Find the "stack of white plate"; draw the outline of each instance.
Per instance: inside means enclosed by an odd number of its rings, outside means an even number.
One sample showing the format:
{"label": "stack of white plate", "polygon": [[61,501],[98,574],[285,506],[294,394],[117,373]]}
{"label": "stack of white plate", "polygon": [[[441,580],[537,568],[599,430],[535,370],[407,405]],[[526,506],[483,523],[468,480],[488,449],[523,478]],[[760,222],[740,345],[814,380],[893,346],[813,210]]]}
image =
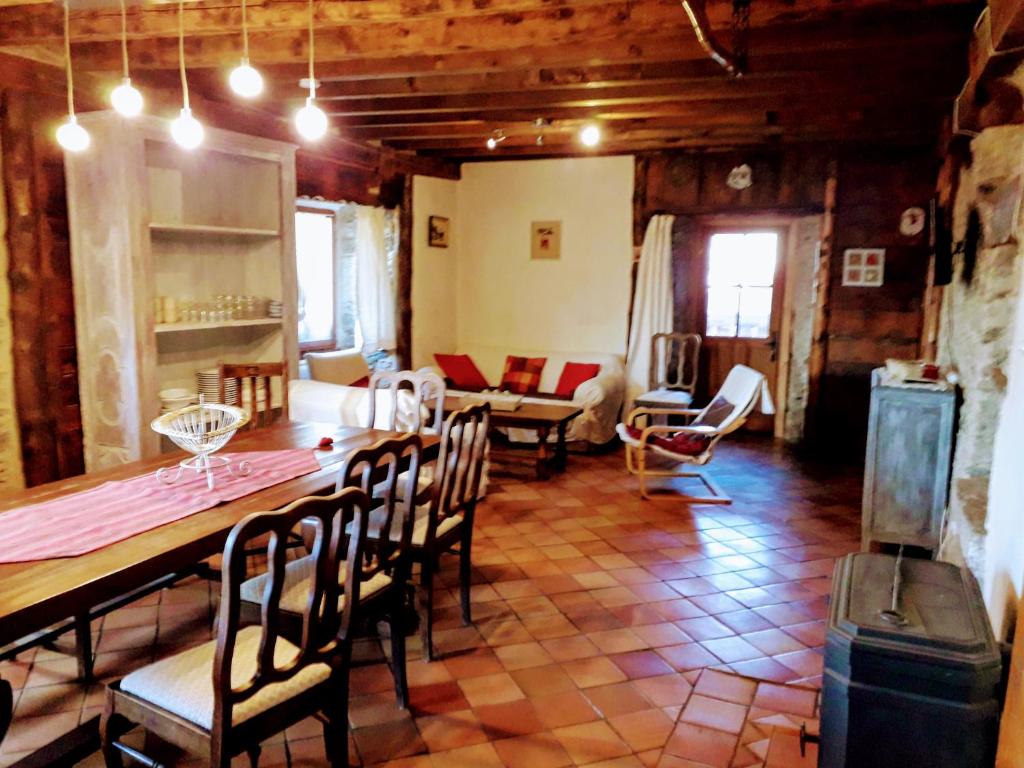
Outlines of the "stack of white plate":
{"label": "stack of white plate", "polygon": [[282,318],[283,306],[281,300],[269,300],[267,307],[267,314],[269,318]]}
{"label": "stack of white plate", "polygon": [[184,388],[168,388],[160,391],[158,394],[161,401],[161,413],[165,413],[186,407],[196,402],[197,397],[196,393]]}
{"label": "stack of white plate", "polygon": [[[199,394],[203,395],[206,402],[220,402],[219,375],[219,369],[209,369],[196,372]],[[234,405],[238,404],[238,380],[230,379],[225,382],[225,404]]]}

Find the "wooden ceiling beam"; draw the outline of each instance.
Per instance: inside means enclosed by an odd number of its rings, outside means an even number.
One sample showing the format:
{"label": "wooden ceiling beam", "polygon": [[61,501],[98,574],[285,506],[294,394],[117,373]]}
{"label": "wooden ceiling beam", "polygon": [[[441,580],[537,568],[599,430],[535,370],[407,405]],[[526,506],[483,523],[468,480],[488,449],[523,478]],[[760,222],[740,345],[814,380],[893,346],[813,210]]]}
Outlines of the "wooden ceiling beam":
{"label": "wooden ceiling beam", "polygon": [[[314,15],[317,30],[389,24],[405,25],[414,22],[444,23],[469,17],[505,17],[512,21],[533,14],[549,14],[552,18],[571,19],[578,13],[609,5],[602,0],[472,0],[362,0],[358,2],[317,2]],[[760,0],[751,7],[751,26],[765,26],[777,23],[792,23],[844,11],[849,8],[920,9],[928,10],[958,3],[963,0],[866,0],[838,3],[834,0]],[[62,13],[54,2],[34,4],[1,2],[0,7],[0,46],[46,45],[62,41]],[[238,33],[241,26],[240,4],[232,0],[187,3],[184,10],[186,31],[191,38]],[[119,6],[114,1],[101,8],[75,0],[71,0],[73,36],[76,42],[100,42],[119,41],[121,33]],[[304,31],[307,23],[307,3],[303,0],[250,1],[247,22],[252,32],[291,30]],[[177,36],[177,11],[175,3],[129,3],[128,35],[133,41]],[[707,10],[713,26],[725,28],[731,24],[731,2],[711,2]],[[639,0],[630,4],[642,11],[643,6],[660,6],[682,14],[677,0]]]}
{"label": "wooden ceiling beam", "polygon": [[[556,10],[532,13],[487,15],[440,21],[370,24],[352,28],[338,27],[317,32],[318,78],[461,71],[484,71],[515,68],[678,59],[700,60],[705,57],[677,4],[648,0],[591,5],[561,16]],[[865,38],[897,47],[907,40],[906,27],[913,24],[914,38],[925,39],[937,32],[946,39],[951,31],[963,32],[963,5],[935,9],[929,13],[846,13],[826,20],[751,29],[750,49],[759,54],[812,50],[840,50],[848,46],[864,47]],[[251,55],[255,63],[272,72],[276,64],[285,76],[297,79],[305,75],[306,37],[299,30],[275,30],[250,34]],[[238,33],[186,38],[186,60],[190,68],[227,67],[237,62],[241,50]],[[133,69],[174,69],[177,65],[177,45],[173,37],[131,41],[128,49]],[[117,71],[120,67],[120,46],[116,41],[74,44],[73,57],[77,69]],[[0,47],[11,51],[17,45],[11,40]]]}

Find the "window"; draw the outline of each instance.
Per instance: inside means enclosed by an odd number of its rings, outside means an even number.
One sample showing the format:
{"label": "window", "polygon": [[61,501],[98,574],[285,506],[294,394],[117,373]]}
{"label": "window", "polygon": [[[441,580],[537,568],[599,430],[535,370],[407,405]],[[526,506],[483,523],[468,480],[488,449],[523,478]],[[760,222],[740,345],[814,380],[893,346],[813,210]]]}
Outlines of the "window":
{"label": "window", "polygon": [[770,232],[751,232],[747,233],[721,233],[711,235],[708,252],[706,325],[708,337],[769,338],[770,324],[774,281],[778,251],[778,234]]}
{"label": "window", "polygon": [[298,294],[298,340],[302,349],[335,347],[335,217],[332,212],[315,210],[299,210],[296,214],[296,247]]}

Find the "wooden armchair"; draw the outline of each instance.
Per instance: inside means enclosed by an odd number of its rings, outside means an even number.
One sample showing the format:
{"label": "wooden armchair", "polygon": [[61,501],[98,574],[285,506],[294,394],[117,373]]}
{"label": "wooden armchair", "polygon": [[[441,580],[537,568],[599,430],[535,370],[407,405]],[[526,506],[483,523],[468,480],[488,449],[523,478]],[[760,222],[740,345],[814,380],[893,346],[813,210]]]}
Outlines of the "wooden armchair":
{"label": "wooden armchair", "polygon": [[[774,413],[774,408],[765,377],[759,372],[741,364],[732,368],[715,397],[704,409],[636,407],[628,416],[626,422],[618,425],[617,431],[625,446],[627,470],[639,477],[642,498],[651,498],[647,483],[649,477],[698,478],[710,494],[701,496],[679,496],[680,500],[691,503],[714,504],[728,504],[732,501],[705,472],[680,470],[674,466],[668,469],[652,469],[648,467],[648,452],[678,464],[704,466],[711,460],[715,446],[722,437],[740,428],[759,401],[763,413]],[[693,418],[688,425],[656,424],[652,423],[656,416]]]}
{"label": "wooden armchair", "polygon": [[[395,371],[379,371],[370,376],[367,427],[398,431],[420,432],[424,429],[432,430],[434,434],[440,434],[443,422],[443,410],[446,388],[444,380],[439,376],[431,372]],[[378,423],[377,410],[381,404],[378,400],[386,400],[386,410],[383,423]],[[423,418],[428,403],[433,403],[433,412],[428,421]],[[402,391],[411,392],[408,403],[400,403]],[[409,423],[403,423],[399,416],[408,411]],[[382,399],[378,393],[386,393]]]}
{"label": "wooden armchair", "polygon": [[[107,767],[122,766],[122,753],[150,767],[159,764],[119,740],[136,724],[174,745],[208,759],[211,768],[229,768],[233,756],[247,752],[253,768],[257,765],[262,741],[311,715],[322,713],[327,759],[332,768],[348,766],[347,709],[352,626],[361,591],[376,580],[384,565],[365,556],[369,500],[359,489],[347,488],[331,496],[300,499],[279,512],[254,513],[237,524],[227,540],[222,567],[222,598],[216,639],[145,666],[109,686],[101,726],[102,750]],[[289,534],[303,520],[316,521],[309,579],[301,596],[301,635],[294,644],[279,630],[286,577],[285,543]],[[254,539],[270,537],[269,566],[261,596],[260,624],[242,628],[240,590],[246,574],[246,545]],[[338,518],[349,521],[350,535],[343,550]],[[342,592],[352,599],[338,599]]]}
{"label": "wooden armchair", "polygon": [[[249,393],[249,403],[250,417],[248,428],[253,429],[263,426],[268,426],[274,422],[272,399],[272,379],[279,378],[282,398],[282,419],[288,420],[288,368],[285,362],[271,362],[267,363],[224,363],[219,366],[220,398],[221,402],[225,402],[227,380],[234,380],[238,381],[238,407],[244,407],[246,389]],[[262,391],[263,399],[258,397]]]}

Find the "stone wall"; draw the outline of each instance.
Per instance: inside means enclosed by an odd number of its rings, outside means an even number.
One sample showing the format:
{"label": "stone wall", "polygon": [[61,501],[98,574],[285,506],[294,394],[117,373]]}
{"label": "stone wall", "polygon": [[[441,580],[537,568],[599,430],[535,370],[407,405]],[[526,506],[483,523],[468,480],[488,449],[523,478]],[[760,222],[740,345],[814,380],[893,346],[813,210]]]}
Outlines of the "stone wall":
{"label": "stone wall", "polygon": [[970,211],[977,207],[983,227],[973,271],[962,252],[955,257],[952,283],[944,290],[938,353],[939,364],[951,366],[959,375],[963,394],[951,483],[947,532],[941,555],[943,559],[967,564],[981,580],[985,572],[987,526],[990,503],[990,482],[997,429],[1008,380],[1008,364],[1021,281],[1021,256],[1024,230],[1019,221],[1021,173],[1024,166],[1024,126],[1000,126],[987,129],[972,141],[971,165],[962,169],[953,211],[953,240],[960,243],[966,238]]}
{"label": "stone wall", "polygon": [[[13,362],[12,347],[13,338],[10,316],[10,294],[7,279],[0,279],[0,491],[22,488],[23,480],[17,413],[14,397]],[[8,269],[8,252],[6,242],[6,207],[3,197],[3,188],[0,184],[0,276],[6,276]],[[2,147],[0,147],[0,164],[3,159]]]}

